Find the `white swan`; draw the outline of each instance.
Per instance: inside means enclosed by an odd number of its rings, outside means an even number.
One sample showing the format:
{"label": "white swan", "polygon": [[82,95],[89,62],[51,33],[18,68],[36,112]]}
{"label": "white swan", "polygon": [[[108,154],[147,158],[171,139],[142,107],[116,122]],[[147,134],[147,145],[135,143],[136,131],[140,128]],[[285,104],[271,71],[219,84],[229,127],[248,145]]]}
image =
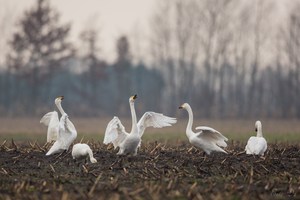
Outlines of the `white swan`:
{"label": "white swan", "polygon": [[63,109],[61,105],[61,101],[65,98],[62,96],[56,98],[55,103],[57,107],[62,114],[62,117],[60,118],[59,125],[59,130],[58,134],[57,139],[46,155],[51,155],[57,153],[59,153],[65,150],[68,150],[69,147],[76,138],[77,136],[77,132],[74,125],[73,124],[69,119],[68,116]]}
{"label": "white swan", "polygon": [[149,127],[161,128],[163,127],[170,126],[178,121],[174,118],[169,117],[159,113],[151,112],[146,112],[139,121],[137,124],[137,120],[134,106],[134,102],[138,95],[134,95],[129,98],[129,101],[132,118],[132,126],[130,134],[126,132],[124,127],[118,117],[114,117],[108,124],[106,129],[103,144],[113,143],[114,148],[120,147],[118,155],[126,154],[130,154],[137,155],[137,150],[140,145],[142,136],[146,128]]}
{"label": "white swan", "polygon": [[189,104],[188,103],[184,103],[178,108],[181,109],[186,109],[188,113],[189,117],[189,118],[186,130],[186,134],[188,138],[190,143],[195,146],[202,149],[204,151],[209,155],[212,151],[216,151],[226,153],[228,153],[219,147],[225,147],[227,146],[226,142],[228,139],[221,134],[221,133],[214,129],[209,127],[204,126],[200,126],[195,128],[195,129],[200,131],[196,133],[195,134],[192,130],[193,120],[193,113],[191,108]]}
{"label": "white swan", "polygon": [[40,123],[44,124],[44,125],[48,126],[47,133],[47,142],[56,141],[57,139],[58,134],[59,130],[59,122],[58,113],[55,111],[51,112],[49,112],[42,117],[40,121]]}
{"label": "white swan", "polygon": [[93,153],[90,147],[86,144],[78,143],[79,144],[75,144],[72,149],[72,155],[73,159],[79,159],[89,157],[91,163],[95,163],[98,161],[93,157]]}
{"label": "white swan", "polygon": [[256,121],[255,126],[255,132],[257,132],[257,136],[254,136],[250,137],[245,148],[246,154],[250,154],[259,155],[263,156],[267,148],[267,143],[265,139],[262,134],[262,125],[260,121]]}

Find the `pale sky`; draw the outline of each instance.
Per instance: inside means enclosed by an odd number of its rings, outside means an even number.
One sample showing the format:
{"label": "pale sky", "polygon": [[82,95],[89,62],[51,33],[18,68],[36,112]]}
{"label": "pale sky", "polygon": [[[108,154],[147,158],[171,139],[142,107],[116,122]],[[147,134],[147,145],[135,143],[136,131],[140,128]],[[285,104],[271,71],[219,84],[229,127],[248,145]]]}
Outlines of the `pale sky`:
{"label": "pale sky", "polygon": [[[72,22],[71,38],[76,44],[76,40],[79,40],[79,33],[85,28],[93,26],[99,30],[99,37],[102,48],[101,51],[105,56],[105,60],[111,60],[115,58],[115,45],[116,41],[122,34],[131,35],[138,31],[143,31],[142,34],[147,31],[150,18],[156,1],[154,0],[51,0],[50,2],[51,6],[58,10],[61,15],[61,22]],[[24,1],[16,0],[0,0],[0,4],[2,8],[0,8],[0,17],[6,12],[13,13],[11,17],[11,25],[14,26],[18,19],[23,15],[24,11],[33,6],[36,0],[28,0]],[[1,35],[10,35],[11,31],[6,30],[6,34]]]}

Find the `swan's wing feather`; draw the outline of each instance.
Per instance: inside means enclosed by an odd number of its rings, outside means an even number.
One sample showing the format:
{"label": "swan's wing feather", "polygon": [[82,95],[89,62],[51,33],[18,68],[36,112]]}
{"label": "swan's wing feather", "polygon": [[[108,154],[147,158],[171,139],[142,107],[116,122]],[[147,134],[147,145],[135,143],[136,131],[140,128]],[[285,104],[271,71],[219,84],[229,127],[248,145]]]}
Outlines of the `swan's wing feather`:
{"label": "swan's wing feather", "polygon": [[49,112],[47,113],[41,118],[40,123],[45,124],[43,125],[48,126],[51,120],[52,118],[52,120],[56,120],[58,125],[59,120],[58,117],[58,113],[55,111],[51,111],[53,112]]}
{"label": "swan's wing feather", "polygon": [[212,142],[217,144],[218,146],[225,147],[227,146],[226,141],[228,141],[229,140],[218,131],[212,128],[204,126],[200,126],[195,128],[196,130],[200,130],[200,131],[197,136],[197,137],[201,137],[201,138]]}
{"label": "swan's wing feather", "polygon": [[177,122],[176,118],[169,117],[164,115],[160,113],[150,112],[146,112],[139,121],[137,125],[139,130],[140,135],[142,136],[144,132],[144,130],[148,127],[160,128],[170,126],[173,124],[175,124]]}
{"label": "swan's wing feather", "polygon": [[126,133],[125,128],[122,124],[118,117],[114,117],[108,124],[106,129],[104,138],[103,142],[104,144],[113,143],[114,147],[115,148],[120,145],[120,144],[128,135],[128,133]]}

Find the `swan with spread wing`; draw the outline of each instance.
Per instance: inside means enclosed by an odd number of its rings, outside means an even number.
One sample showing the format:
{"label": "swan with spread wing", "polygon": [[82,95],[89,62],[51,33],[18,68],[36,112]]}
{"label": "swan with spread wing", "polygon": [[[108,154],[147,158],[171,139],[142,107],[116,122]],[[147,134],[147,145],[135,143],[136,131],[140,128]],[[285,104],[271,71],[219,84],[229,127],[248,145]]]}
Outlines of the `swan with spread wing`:
{"label": "swan with spread wing", "polygon": [[221,147],[225,147],[227,146],[226,142],[228,139],[219,132],[216,130],[212,128],[204,126],[200,126],[195,128],[199,132],[194,133],[192,129],[193,121],[193,113],[191,108],[189,104],[188,103],[184,103],[178,108],[187,110],[189,117],[188,124],[186,130],[186,134],[189,140],[189,141],[192,145],[202,149],[203,151],[209,155],[210,155],[210,153],[214,151],[226,153],[228,153],[221,148]]}
{"label": "swan with spread wing", "polygon": [[124,127],[118,117],[114,117],[108,124],[106,129],[103,143],[105,144],[112,143],[115,148],[119,147],[118,155],[126,154],[130,154],[137,155],[137,150],[140,145],[142,136],[144,132],[147,127],[161,128],[163,127],[170,126],[175,123],[176,123],[176,119],[164,115],[160,113],[150,112],[146,112],[138,122],[137,121],[136,113],[134,106],[134,102],[138,95],[134,95],[129,98],[129,103],[131,112],[132,120],[132,126],[130,134],[126,132]]}
{"label": "swan with spread wing", "polygon": [[[57,153],[63,152],[64,150],[68,150],[69,147],[76,138],[77,136],[77,132],[75,127],[71,121],[69,120],[68,116],[63,109],[61,105],[61,103],[64,98],[63,96],[60,96],[55,99],[55,103],[58,109],[62,115],[59,121],[58,120],[58,115],[56,111],[50,112],[50,114],[48,113],[41,119],[41,123],[48,124],[48,127],[47,142],[52,142],[50,141],[55,140],[54,144],[53,145],[47,153],[46,155],[51,155]],[[51,131],[48,130],[50,129]]]}
{"label": "swan with spread wing", "polygon": [[40,123],[41,123],[48,127],[47,130],[47,142],[56,141],[57,139],[58,134],[59,130],[59,120],[58,113],[55,111],[51,111],[53,112],[49,112],[42,117],[40,121]]}

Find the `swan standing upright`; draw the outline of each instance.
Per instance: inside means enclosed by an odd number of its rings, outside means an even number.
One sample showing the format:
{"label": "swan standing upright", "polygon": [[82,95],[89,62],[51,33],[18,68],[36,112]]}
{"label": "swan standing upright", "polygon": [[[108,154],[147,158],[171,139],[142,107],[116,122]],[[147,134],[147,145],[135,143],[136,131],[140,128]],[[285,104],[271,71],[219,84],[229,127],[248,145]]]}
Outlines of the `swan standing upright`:
{"label": "swan standing upright", "polygon": [[77,132],[74,125],[73,124],[69,119],[68,116],[63,109],[61,105],[61,103],[64,98],[65,97],[61,96],[55,99],[55,103],[58,109],[62,115],[59,122],[59,130],[58,132],[57,139],[46,155],[51,155],[57,153],[59,153],[65,150],[68,150],[69,147],[76,138],[77,136]]}
{"label": "swan standing upright", "polygon": [[228,139],[219,132],[216,130],[212,128],[204,126],[200,126],[195,128],[195,129],[200,131],[196,133],[195,134],[192,130],[193,120],[193,113],[191,108],[189,104],[188,103],[184,103],[178,108],[187,110],[189,117],[189,118],[186,130],[186,134],[188,138],[190,143],[195,146],[202,149],[203,151],[209,155],[210,155],[210,153],[214,151],[226,153],[228,153],[219,147],[225,147],[227,146],[226,142]]}
{"label": "swan standing upright", "polygon": [[259,155],[263,156],[267,148],[267,143],[265,139],[262,134],[262,125],[260,121],[256,121],[255,126],[255,132],[257,132],[257,136],[254,136],[250,137],[245,148],[246,154],[250,154]]}
{"label": "swan standing upright", "polygon": [[170,126],[175,123],[176,123],[176,119],[164,115],[159,113],[151,112],[146,112],[139,121],[138,124],[134,106],[134,102],[138,95],[134,95],[129,98],[129,103],[131,112],[132,120],[132,126],[130,134],[126,132],[124,127],[118,117],[114,117],[108,124],[106,129],[103,144],[113,143],[114,147],[115,148],[119,147],[118,155],[126,154],[130,154],[137,155],[137,150],[140,145],[142,136],[146,128],[149,127],[161,128],[163,127]]}

